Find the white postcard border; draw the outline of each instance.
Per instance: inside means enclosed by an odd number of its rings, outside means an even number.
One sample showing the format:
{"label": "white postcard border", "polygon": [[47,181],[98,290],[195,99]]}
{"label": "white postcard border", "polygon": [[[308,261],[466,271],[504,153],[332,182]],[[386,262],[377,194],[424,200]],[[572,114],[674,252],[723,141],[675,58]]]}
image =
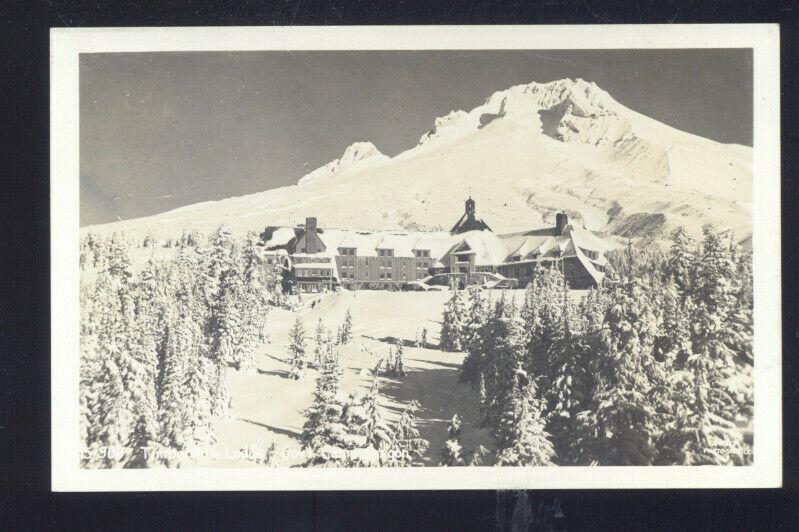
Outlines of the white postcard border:
{"label": "white postcard border", "polygon": [[[51,321],[52,491],[265,490],[444,489],[708,488],[780,487],[782,481],[781,292],[779,28],[777,24],[722,24],[714,25],[476,26],[139,28],[52,28],[50,50],[51,84],[50,116],[51,130]],[[678,467],[450,467],[326,469],[249,468],[231,469],[219,468],[127,470],[87,470],[79,467],[79,87],[79,53],[167,51],[329,50],[565,49],[676,49],[681,48],[753,48],[754,57],[753,249],[754,253],[755,409],[754,465],[743,467],[709,466]]]}

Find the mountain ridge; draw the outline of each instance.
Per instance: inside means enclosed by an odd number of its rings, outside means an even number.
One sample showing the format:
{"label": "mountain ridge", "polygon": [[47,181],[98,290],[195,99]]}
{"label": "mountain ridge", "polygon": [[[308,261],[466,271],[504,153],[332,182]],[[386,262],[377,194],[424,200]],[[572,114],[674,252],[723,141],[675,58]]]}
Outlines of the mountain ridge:
{"label": "mountain ridge", "polygon": [[[517,85],[494,93],[471,111],[456,110],[434,120],[431,129],[422,135],[417,145],[390,158],[368,140],[352,143],[340,157],[299,178],[296,184],[246,196],[186,206],[149,217],[84,228],[88,230],[121,230],[141,235],[145,233],[170,234],[186,228],[228,224],[235,230],[254,229],[270,224],[295,224],[314,214],[322,226],[421,229],[448,227],[462,213],[462,200],[470,194],[478,201],[478,209],[494,229],[533,228],[550,223],[555,211],[564,210],[593,230],[630,236],[662,236],[673,226],[684,225],[696,232],[706,222],[734,232],[741,241],[751,236],[751,147],[724,144],[676,129],[623,106],[595,84],[578,78]],[[648,227],[639,234],[635,226]]]}

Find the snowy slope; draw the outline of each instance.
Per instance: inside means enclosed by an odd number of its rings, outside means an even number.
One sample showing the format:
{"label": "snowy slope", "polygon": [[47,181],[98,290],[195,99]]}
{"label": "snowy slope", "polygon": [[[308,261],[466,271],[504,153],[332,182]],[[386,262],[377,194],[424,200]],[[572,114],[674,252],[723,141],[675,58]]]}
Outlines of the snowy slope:
{"label": "snowy slope", "polygon": [[626,236],[661,235],[675,225],[684,225],[694,232],[709,222],[734,231],[742,241],[751,235],[752,148],[722,144],[683,132],[624,107],[592,82],[565,79],[548,83],[532,83],[493,93],[484,104],[470,111],[456,111],[435,120],[432,129],[421,137],[419,144],[389,159],[368,141],[350,146],[340,158],[299,179],[298,184],[246,196],[192,205],[153,216],[87,228],[96,231],[122,231],[138,238],[149,232],[157,237],[174,234],[187,227],[207,231],[224,222],[237,232],[271,225],[301,223],[307,215],[317,216],[320,226],[354,228],[449,228],[463,212],[463,200],[470,194],[477,202],[478,214],[496,231],[511,231],[553,224],[555,211],[566,210],[589,228]]}

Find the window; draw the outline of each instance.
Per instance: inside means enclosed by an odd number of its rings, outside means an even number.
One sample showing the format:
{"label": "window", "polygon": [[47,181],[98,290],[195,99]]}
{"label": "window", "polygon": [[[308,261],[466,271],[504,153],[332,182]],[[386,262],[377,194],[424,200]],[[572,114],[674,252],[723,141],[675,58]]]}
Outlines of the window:
{"label": "window", "polygon": [[381,271],[379,275],[379,278],[382,280],[386,279],[385,278],[385,273]]}
{"label": "window", "polygon": [[392,272],[390,271],[389,270],[386,274],[386,279],[391,280],[392,278]]}

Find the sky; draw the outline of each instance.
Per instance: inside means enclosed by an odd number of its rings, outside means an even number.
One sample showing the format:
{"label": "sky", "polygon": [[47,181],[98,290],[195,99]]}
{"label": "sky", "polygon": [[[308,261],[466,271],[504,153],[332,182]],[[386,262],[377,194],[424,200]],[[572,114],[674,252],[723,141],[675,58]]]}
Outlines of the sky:
{"label": "sky", "polygon": [[546,51],[524,50],[429,51],[209,52],[81,54],[80,59],[80,226],[149,215],[189,204],[258,192],[295,183],[301,176],[337,158],[355,141],[371,141],[389,157],[413,147],[438,117],[458,109],[469,110],[483,103],[494,92],[524,83],[579,77],[596,83],[623,105],[676,128],[722,142],[752,145],[752,50],[722,50],[636,50]]}

